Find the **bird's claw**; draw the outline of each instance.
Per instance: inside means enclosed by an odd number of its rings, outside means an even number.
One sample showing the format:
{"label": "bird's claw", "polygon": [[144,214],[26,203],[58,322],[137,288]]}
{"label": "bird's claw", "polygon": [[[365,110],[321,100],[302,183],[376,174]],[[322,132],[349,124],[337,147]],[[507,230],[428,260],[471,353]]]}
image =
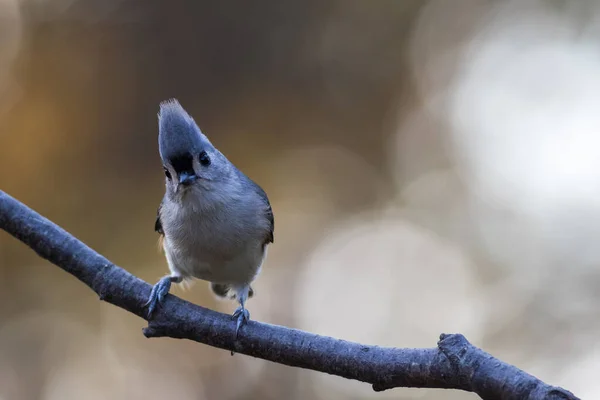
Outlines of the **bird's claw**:
{"label": "bird's claw", "polygon": [[235,338],[237,341],[239,330],[242,326],[250,320],[250,315],[249,311],[245,308],[241,306],[235,310],[235,311],[232,316],[232,320],[237,318],[236,329]]}
{"label": "bird's claw", "polygon": [[169,292],[172,280],[171,276],[165,276],[158,282],[153,286],[149,299],[144,305],[144,307],[148,307],[148,318],[151,318],[154,311],[162,302],[167,293]]}

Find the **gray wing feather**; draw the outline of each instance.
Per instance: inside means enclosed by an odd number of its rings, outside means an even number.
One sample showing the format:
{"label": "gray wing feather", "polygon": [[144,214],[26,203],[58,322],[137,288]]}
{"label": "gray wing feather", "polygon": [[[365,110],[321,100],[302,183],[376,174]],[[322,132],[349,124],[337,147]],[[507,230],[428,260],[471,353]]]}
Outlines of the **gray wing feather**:
{"label": "gray wing feather", "polygon": [[268,198],[266,194],[262,188],[258,185],[253,182],[255,189],[257,193],[265,203],[266,207],[265,212],[265,216],[270,223],[270,228],[268,233],[265,239],[265,244],[272,243],[274,242],[274,216],[273,211]]}
{"label": "gray wing feather", "polygon": [[264,240],[264,244],[273,243],[274,241],[274,214],[267,195],[263,189],[257,184],[240,171],[238,169],[238,173],[243,180],[246,181],[262,200],[266,206],[265,211],[265,216],[270,224],[270,228]]}
{"label": "gray wing feather", "polygon": [[164,231],[163,230],[161,221],[160,216],[161,207],[163,206],[164,198],[162,199],[158,207],[157,212],[155,223],[155,228],[154,226],[155,231],[159,233],[160,235],[164,235]]}

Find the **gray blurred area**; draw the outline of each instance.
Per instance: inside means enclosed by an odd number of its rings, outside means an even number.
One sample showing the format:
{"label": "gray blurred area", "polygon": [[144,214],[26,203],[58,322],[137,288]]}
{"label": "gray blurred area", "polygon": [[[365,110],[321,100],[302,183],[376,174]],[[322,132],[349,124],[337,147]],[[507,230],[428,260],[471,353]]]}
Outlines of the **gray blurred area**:
{"label": "gray blurred area", "polygon": [[[176,96],[220,150],[268,192],[275,214],[275,240],[248,306],[254,319],[371,344],[404,347],[433,347],[440,332],[462,332],[475,344],[552,384],[564,386],[582,398],[600,398],[600,317],[600,112],[600,5],[595,1],[376,0],[266,1],[0,0],[0,188],[52,220],[128,271],[152,283],[168,271],[152,228],[164,181],[157,149],[157,103]],[[186,341],[143,338],[144,321],[99,300],[92,291],[6,234],[0,234],[0,400],[43,399],[476,399],[471,393],[400,388],[376,394],[365,384],[273,364]],[[230,313],[236,304],[214,300],[204,281],[173,292],[197,304]]]}

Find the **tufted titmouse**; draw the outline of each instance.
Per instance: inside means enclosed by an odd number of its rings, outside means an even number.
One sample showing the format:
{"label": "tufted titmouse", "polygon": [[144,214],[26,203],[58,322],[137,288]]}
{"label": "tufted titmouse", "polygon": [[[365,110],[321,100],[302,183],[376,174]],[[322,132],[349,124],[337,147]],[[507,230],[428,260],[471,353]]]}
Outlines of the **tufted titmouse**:
{"label": "tufted titmouse", "polygon": [[211,289],[218,297],[236,299],[240,304],[232,318],[237,319],[236,338],[240,328],[250,317],[245,305],[246,300],[254,294],[250,285],[258,274],[267,253],[267,246],[273,242],[274,216],[266,193],[255,183],[235,167],[220,151],[215,148],[175,98],[161,103],[158,115],[159,125],[159,151],[166,178],[166,192],[158,208],[155,229],[160,235],[171,274],[164,277],[154,286],[147,304],[149,318],[169,291],[172,282],[179,283],[186,279],[196,278],[210,282]]}

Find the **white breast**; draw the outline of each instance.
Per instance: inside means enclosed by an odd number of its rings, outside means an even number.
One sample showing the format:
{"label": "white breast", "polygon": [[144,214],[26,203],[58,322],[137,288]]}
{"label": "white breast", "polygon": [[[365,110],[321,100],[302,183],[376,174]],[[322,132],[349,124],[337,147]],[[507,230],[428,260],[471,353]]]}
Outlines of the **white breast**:
{"label": "white breast", "polygon": [[217,283],[244,284],[252,282],[260,270],[265,254],[264,237],[261,233],[264,229],[264,222],[253,212],[244,212],[244,208],[231,204],[208,209],[197,204],[189,204],[185,207],[171,207],[167,205],[161,212],[161,218],[165,234],[164,247],[171,272],[187,278],[191,277]]}

